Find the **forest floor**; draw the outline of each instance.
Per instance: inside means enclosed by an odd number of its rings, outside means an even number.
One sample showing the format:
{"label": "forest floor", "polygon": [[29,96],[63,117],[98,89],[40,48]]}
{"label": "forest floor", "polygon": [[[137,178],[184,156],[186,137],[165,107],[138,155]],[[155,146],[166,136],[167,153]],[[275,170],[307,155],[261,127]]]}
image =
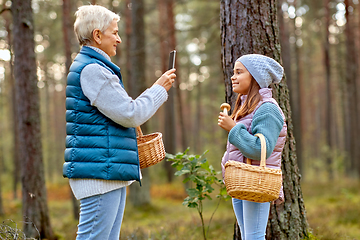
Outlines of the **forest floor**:
{"label": "forest floor", "polygon": [[[151,190],[152,200],[152,205],[144,208],[135,208],[128,202],[125,211],[120,240],[203,240],[200,219],[196,209],[190,209],[181,204],[186,195],[180,184],[164,185],[153,186]],[[333,183],[303,182],[302,187],[309,226],[315,239],[327,240],[360,239],[360,183],[351,180]],[[49,186],[48,191],[49,208],[51,216],[51,223],[53,228],[60,240],[68,240],[75,239],[77,221],[73,219],[70,197],[70,190],[67,184]],[[213,216],[210,226],[207,239],[225,240],[232,239],[235,218],[230,201],[222,200]],[[12,200],[12,194],[5,192],[3,195],[5,214],[0,220],[6,224],[21,228],[22,223],[21,214],[21,200]],[[218,203],[217,199],[213,197],[213,201],[205,200],[204,211],[205,225],[208,226],[209,220]]]}
{"label": "forest floor", "polygon": [[302,188],[308,221],[313,234],[317,239],[326,240],[360,240],[360,182],[352,180],[340,180],[329,183],[319,183],[318,180],[311,182],[306,182],[302,184]]}

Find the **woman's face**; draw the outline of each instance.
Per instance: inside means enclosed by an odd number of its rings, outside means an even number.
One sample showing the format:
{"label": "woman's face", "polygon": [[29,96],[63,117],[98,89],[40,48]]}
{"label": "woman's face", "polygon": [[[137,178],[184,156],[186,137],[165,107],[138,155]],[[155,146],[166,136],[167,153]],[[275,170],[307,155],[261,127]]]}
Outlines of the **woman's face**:
{"label": "woman's face", "polygon": [[95,44],[97,44],[93,46],[97,47],[102,50],[108,55],[111,57],[116,55],[116,50],[117,44],[121,43],[121,39],[118,34],[118,28],[117,21],[113,20],[110,25],[104,32],[98,31],[98,32],[94,38],[95,38]]}
{"label": "woman's face", "polygon": [[231,78],[233,91],[236,93],[245,95],[247,94],[252,80],[252,76],[251,75],[241,62],[237,61],[236,60],[234,67],[234,74]]}

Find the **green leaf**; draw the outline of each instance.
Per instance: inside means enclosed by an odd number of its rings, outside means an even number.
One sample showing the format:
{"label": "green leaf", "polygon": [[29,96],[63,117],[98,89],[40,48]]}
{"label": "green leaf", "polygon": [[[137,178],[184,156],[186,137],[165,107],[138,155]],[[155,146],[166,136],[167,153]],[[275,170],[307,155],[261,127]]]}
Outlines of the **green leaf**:
{"label": "green leaf", "polygon": [[193,188],[189,188],[191,189],[187,189],[187,192],[189,196],[189,198],[197,198],[199,195],[199,191]]}
{"label": "green leaf", "polygon": [[206,194],[204,195],[210,200],[211,200],[213,199],[209,196],[211,195]]}
{"label": "green leaf", "polygon": [[175,174],[175,176],[179,176],[189,173],[190,171],[186,169],[184,169],[177,171]]}
{"label": "green leaf", "polygon": [[188,206],[190,208],[195,208],[199,205],[195,202],[191,202],[193,203],[189,203]]}

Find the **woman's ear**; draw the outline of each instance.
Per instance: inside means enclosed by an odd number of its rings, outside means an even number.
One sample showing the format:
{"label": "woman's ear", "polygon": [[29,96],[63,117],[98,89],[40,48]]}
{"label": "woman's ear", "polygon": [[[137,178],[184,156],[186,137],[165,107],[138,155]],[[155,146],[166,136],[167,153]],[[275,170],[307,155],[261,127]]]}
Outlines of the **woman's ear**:
{"label": "woman's ear", "polygon": [[101,31],[99,29],[95,29],[94,31],[93,29],[93,38],[96,44],[101,44]]}

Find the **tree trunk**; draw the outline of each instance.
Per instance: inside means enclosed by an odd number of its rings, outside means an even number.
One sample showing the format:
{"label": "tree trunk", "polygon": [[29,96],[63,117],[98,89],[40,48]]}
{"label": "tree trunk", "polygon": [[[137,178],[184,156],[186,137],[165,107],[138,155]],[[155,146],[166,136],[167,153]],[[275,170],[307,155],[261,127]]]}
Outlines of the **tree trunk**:
{"label": "tree trunk", "polygon": [[[170,27],[174,28],[173,12],[172,5],[169,0],[159,0],[158,2],[160,27],[159,30],[160,45],[161,67],[162,72],[168,71],[168,67],[169,55],[170,51],[175,49],[175,35],[170,35]],[[176,154],[176,139],[175,116],[175,100],[174,102],[175,89],[171,88],[168,92],[168,99],[164,106],[165,110],[164,121],[164,146],[167,152],[172,154]],[[165,168],[168,182],[172,182],[174,174],[174,170],[171,166],[171,162],[166,161],[163,163]]]}
{"label": "tree trunk", "polygon": [[353,7],[352,1],[346,0],[344,1],[346,8],[346,24],[345,28],[346,42],[346,90],[345,94],[347,97],[347,102],[348,114],[349,114],[346,118],[348,122],[347,123],[350,127],[348,134],[350,144],[349,145],[350,169],[358,172],[353,172],[353,174],[360,174],[360,164],[358,163],[360,150],[360,142],[356,139],[359,134],[358,113],[358,104],[359,98],[356,91],[357,87],[356,81],[358,73],[358,59],[356,54],[356,50],[354,32],[354,16],[349,10],[349,8]]}
{"label": "tree trunk", "polygon": [[71,12],[71,1],[69,0],[63,0],[63,6],[62,10],[63,14],[62,20],[63,26],[62,24],[63,34],[64,43],[66,62],[65,60],[66,70],[66,76],[69,71],[72,62],[71,55],[71,45],[72,39],[73,33],[72,35],[73,29],[73,24],[72,26],[73,18]]}
{"label": "tree trunk", "polygon": [[202,90],[202,85],[199,81],[198,84],[196,86],[197,90],[196,97],[196,108],[195,106],[196,111],[194,115],[195,116],[194,123],[195,125],[193,133],[194,134],[193,139],[194,137],[194,147],[195,153],[199,153],[198,154],[202,152],[201,135],[201,128],[202,130],[201,123],[203,122],[202,119],[202,101],[203,97]]}
{"label": "tree trunk", "polygon": [[[1,181],[2,177],[2,175],[4,172],[4,137],[0,141],[0,216],[3,216],[4,214],[3,202],[2,191],[3,181]],[[0,132],[1,136],[4,136],[4,130],[3,124],[4,122],[4,116],[6,116],[4,113],[4,88],[3,83],[0,83]]]}
{"label": "tree trunk", "polygon": [[[66,72],[66,77],[67,75],[72,62],[71,56],[71,52],[72,28],[73,28],[72,24],[71,9],[71,1],[69,0],[63,0],[63,15],[62,19],[63,27],[62,25],[63,33],[64,43],[66,62],[65,60]],[[79,203],[76,199],[69,186],[69,191],[71,196],[73,215],[74,219],[79,220],[79,216],[80,210]]]}
{"label": "tree trunk", "polygon": [[[358,39],[357,44],[358,42],[357,49],[357,54],[358,58],[357,59],[358,69],[360,69],[360,4],[359,2],[357,6],[358,12],[358,26],[357,30],[358,34],[357,39]],[[358,96],[357,101],[359,101],[360,99],[360,71],[358,70],[357,79],[357,94],[358,92],[357,98]],[[358,102],[357,111],[358,115],[357,116],[358,121],[360,118],[360,105]],[[360,126],[358,126],[358,133],[360,133]],[[358,156],[359,158],[360,156],[360,150],[357,151],[359,151]],[[360,176],[360,166],[358,170]]]}
{"label": "tree trunk", "polygon": [[[281,57],[280,46],[278,37],[277,10],[277,0],[261,0],[256,2],[241,0],[235,2],[228,0],[221,0],[221,23],[222,53],[222,65],[225,79],[226,98],[229,103],[233,104],[236,96],[232,93],[230,76],[232,76],[233,66],[236,59],[244,54],[253,53],[264,54],[272,58],[281,63]],[[288,131],[287,140],[282,155],[282,162],[283,182],[285,197],[285,203],[271,206],[270,214],[267,231],[267,239],[300,239],[306,236],[308,227],[300,183],[300,176],[296,161],[296,156],[295,139],[294,139],[288,88],[286,84],[286,78],[281,83],[272,86],[274,98],[277,100],[285,115],[288,127]]]}
{"label": "tree trunk", "polygon": [[127,81],[123,84],[127,83],[127,88],[129,93],[133,92],[132,91],[132,87],[133,83],[131,83],[132,78],[131,77],[131,64],[130,59],[131,59],[130,55],[130,51],[131,35],[132,34],[131,27],[132,23],[131,18],[131,7],[130,9],[131,4],[131,0],[125,0],[125,9],[124,13],[125,19],[125,34],[126,40],[125,44],[126,44],[125,50],[126,60],[126,77]]}
{"label": "tree trunk", "polygon": [[48,212],[42,153],[40,125],[39,98],[37,85],[36,62],[34,48],[34,26],[33,15],[31,5],[31,0],[13,0],[12,4],[14,39],[14,50],[15,58],[14,69],[16,96],[16,104],[18,116],[17,126],[19,135],[19,156],[22,162],[21,176],[22,182],[23,213],[25,225],[24,226],[24,232],[27,237],[38,237],[50,239],[55,239],[51,226]]}
{"label": "tree trunk", "polygon": [[[296,74],[292,75],[291,58],[291,47],[289,41],[290,36],[288,31],[294,31],[295,33],[296,28],[295,24],[295,20],[291,21],[289,17],[285,23],[284,16],[281,7],[285,0],[280,0],[278,6],[278,18],[280,33],[281,53],[283,61],[283,66],[285,71],[285,75],[287,80],[287,84],[289,89],[290,100],[291,110],[291,116],[293,120],[294,132],[294,136],[296,139],[296,153],[298,162],[298,166],[301,173],[302,165],[302,130],[301,128],[302,124],[303,114],[301,114],[302,106],[301,94],[302,84],[302,69],[301,54],[300,47],[295,44],[296,65]],[[293,4],[296,6],[298,1],[294,0]],[[291,30],[288,29],[291,27]]]}
{"label": "tree trunk", "polygon": [[[131,3],[132,11],[131,15],[132,23],[131,45],[130,62],[131,60],[131,83],[133,84],[131,90],[130,95],[134,98],[140,95],[146,88],[146,81],[145,72],[146,64],[145,43],[144,8],[144,0],[132,0]],[[145,168],[141,170],[142,174],[142,187],[139,186],[139,184],[135,183],[130,186],[130,192],[129,196],[132,203],[136,206],[141,206],[145,205],[150,204],[150,181],[149,170]],[[141,127],[144,134],[147,134],[147,127],[145,123]]]}
{"label": "tree trunk", "polygon": [[[178,68],[179,64],[175,60],[175,68],[177,69],[176,73],[177,77],[175,83],[174,81],[175,94],[177,99],[176,100],[176,104],[173,105],[177,105],[177,117],[179,121],[180,129],[178,132],[181,138],[181,142],[182,150],[184,150],[188,147],[187,138],[187,131],[185,126],[185,122],[183,110],[183,99],[182,92],[179,87],[180,85],[180,72]],[[168,20],[169,42],[169,50],[171,51],[175,49],[176,49],[176,33],[174,17],[174,0],[167,0],[166,3]],[[174,154],[176,150],[176,145],[175,143],[174,150]]]}
{"label": "tree trunk", "polygon": [[[326,108],[325,129],[326,135],[325,140],[329,150],[333,150],[333,146],[332,142],[333,138],[332,129],[333,129],[332,124],[333,117],[332,110],[335,107],[332,103],[331,90],[331,81],[330,68],[331,70],[330,61],[330,51],[329,34],[330,36],[329,29],[331,16],[330,11],[330,0],[324,0],[325,10],[325,28],[324,51],[324,64],[325,68],[326,88],[326,102],[325,100]],[[328,171],[329,180],[333,180],[334,176],[332,169],[332,164],[333,160],[329,152],[326,157],[327,173]]]}
{"label": "tree trunk", "polygon": [[[17,128],[15,123],[17,122],[16,102],[15,95],[15,80],[13,76],[13,64],[12,41],[12,33],[10,15],[10,11],[7,13],[3,12],[2,16],[5,20],[5,26],[7,33],[8,49],[10,53],[10,59],[9,63],[10,67],[9,82],[9,86],[11,93],[11,103],[12,115],[13,141],[13,145],[12,154],[14,166],[13,175],[13,198],[16,199],[18,198],[17,193],[17,188],[20,181],[20,169],[19,156],[18,151],[19,153],[18,146],[19,136],[17,132]],[[5,9],[5,1],[3,4],[3,9]]]}

